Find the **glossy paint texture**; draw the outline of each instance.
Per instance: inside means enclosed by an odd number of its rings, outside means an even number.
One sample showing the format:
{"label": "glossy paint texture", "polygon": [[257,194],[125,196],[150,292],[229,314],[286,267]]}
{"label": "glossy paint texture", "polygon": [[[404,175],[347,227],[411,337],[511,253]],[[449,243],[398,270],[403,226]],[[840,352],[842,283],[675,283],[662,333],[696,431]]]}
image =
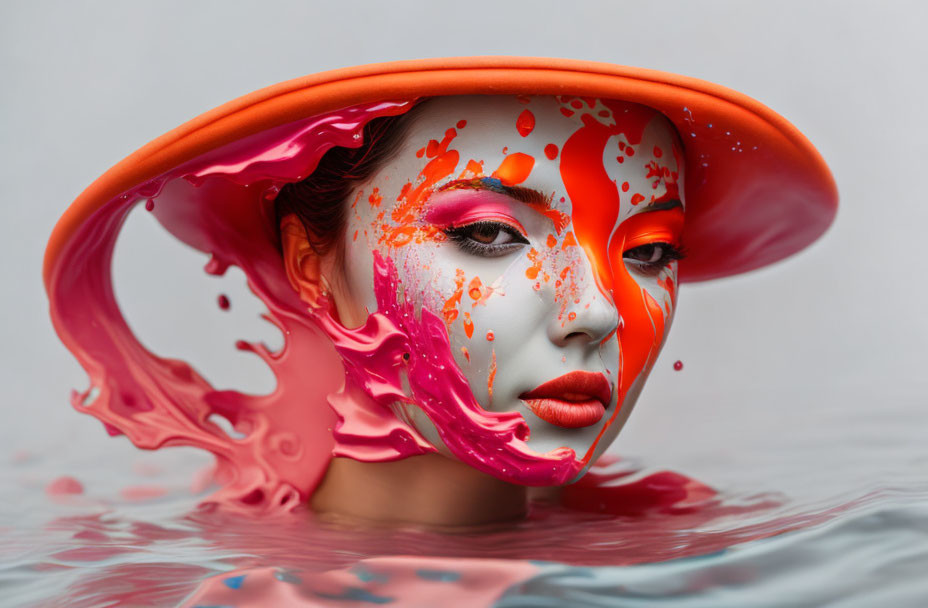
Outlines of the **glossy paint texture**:
{"label": "glossy paint texture", "polygon": [[[308,176],[325,151],[336,145],[358,146],[363,125],[374,117],[406,112],[412,103],[399,101],[356,106],[271,129],[204,155],[111,200],[85,222],[62,256],[70,262],[70,272],[56,277],[49,293],[56,330],[90,375],[91,387],[72,396],[72,406],[99,419],[110,436],[124,435],[141,449],[156,449],[166,446],[192,446],[206,450],[217,457],[213,478],[223,486],[209,501],[251,512],[289,510],[299,505],[319,482],[335,447],[331,432],[337,417],[325,400],[342,387],[342,366],[328,338],[322,335],[287,282],[273,232],[260,239],[240,237],[243,228],[265,224],[280,185]],[[114,295],[109,270],[118,226],[136,205],[144,205],[183,242],[213,254],[204,271],[219,276],[231,265],[239,266],[247,275],[250,289],[267,305],[267,320],[277,326],[284,336],[284,348],[274,353],[265,346],[241,341],[236,346],[260,356],[276,376],[277,388],[268,395],[252,395],[214,388],[185,361],[162,358],[149,351],[138,341],[122,317]],[[235,430],[235,437],[225,433],[216,418],[225,418]]]}
{"label": "glossy paint texture", "polygon": [[[399,152],[355,192],[346,234],[346,281],[355,297],[356,319],[381,310],[385,301],[375,290],[381,260],[396,265],[398,297],[411,302],[409,318],[442,319],[449,335],[448,348],[435,353],[447,367],[460,368],[475,399],[485,412],[523,416],[528,433],[512,433],[511,445],[522,441],[537,467],[495,469],[495,475],[518,484],[547,485],[565,483],[561,461],[569,451],[577,474],[608,446],[626,420],[669,328],[676,296],[677,264],[673,258],[645,267],[640,253],[679,248],[683,226],[682,153],[674,128],[656,111],[630,103],[565,97],[484,96],[433,99],[419,112]],[[469,446],[446,444],[450,420],[420,401],[395,395],[394,411],[418,431],[420,440],[482,470],[489,470],[473,458],[486,436],[478,432]],[[540,399],[527,399],[529,392],[574,371],[603,377],[609,388],[604,404],[581,383]],[[434,353],[434,340],[412,347]],[[364,204],[376,190],[378,204]]]}

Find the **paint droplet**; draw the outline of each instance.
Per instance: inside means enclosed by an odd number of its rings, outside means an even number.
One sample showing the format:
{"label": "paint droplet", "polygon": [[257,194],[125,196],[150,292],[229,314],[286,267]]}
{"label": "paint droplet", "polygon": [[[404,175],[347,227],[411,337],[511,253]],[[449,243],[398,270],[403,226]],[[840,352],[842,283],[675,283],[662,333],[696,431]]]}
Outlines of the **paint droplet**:
{"label": "paint droplet", "polygon": [[570,102],[571,106],[576,109],[580,109],[582,106],[582,102],[579,100],[575,99]]}
{"label": "paint droplet", "polygon": [[678,360],[673,364],[673,369],[676,371],[680,371],[683,369],[683,365],[682,361]]}
{"label": "paint droplet", "polygon": [[220,294],[217,299],[217,302],[220,309],[225,310],[229,310],[230,306],[230,301],[228,297],[224,294]]}
{"label": "paint droplet", "polygon": [[522,137],[526,137],[531,133],[535,125],[535,118],[531,110],[525,109],[519,115],[516,122],[516,126],[519,133]]}
{"label": "paint droplet", "polygon": [[53,496],[75,495],[82,494],[84,490],[83,486],[79,481],[72,477],[68,476],[61,476],[49,483],[45,490],[48,495]]}
{"label": "paint droplet", "polygon": [[517,185],[525,181],[529,176],[533,168],[535,162],[533,157],[523,153],[517,152],[507,156],[502,162],[499,167],[491,176],[492,177],[500,180],[504,185],[509,186]]}
{"label": "paint droplet", "polygon": [[456,127],[459,129],[463,129],[467,125],[467,121],[465,120],[460,120],[456,123]]}
{"label": "paint droplet", "polygon": [[560,112],[566,117],[572,117],[574,113],[574,111],[573,111],[568,108],[566,108],[562,107],[561,109],[560,107]]}
{"label": "paint droplet", "polygon": [[661,158],[663,153],[661,149],[657,146],[655,146],[653,150],[653,154],[655,158]]}
{"label": "paint droplet", "polygon": [[146,201],[145,205],[145,209],[150,212],[154,210],[155,205],[153,200],[151,199],[150,199]]}
{"label": "paint droplet", "polygon": [[576,319],[576,313],[574,312],[570,312],[568,315],[568,320],[571,321],[572,321]]}
{"label": "paint droplet", "polygon": [[621,188],[623,192],[627,192],[629,190],[630,186],[629,181],[628,183],[627,181],[623,183]]}
{"label": "paint droplet", "polygon": [[558,153],[558,148],[554,143],[550,143],[545,146],[544,151],[545,155],[549,160],[553,160],[557,157]]}
{"label": "paint droplet", "polygon": [[491,330],[489,331],[488,331],[486,335],[486,339],[489,341],[493,341],[495,339],[495,335],[493,331]]}
{"label": "paint droplet", "polygon": [[620,156],[616,158],[617,162],[621,164],[624,163],[624,157]]}
{"label": "paint droplet", "polygon": [[637,205],[643,201],[645,197],[639,193],[635,193],[637,194],[634,194],[631,200],[631,204],[633,205]]}

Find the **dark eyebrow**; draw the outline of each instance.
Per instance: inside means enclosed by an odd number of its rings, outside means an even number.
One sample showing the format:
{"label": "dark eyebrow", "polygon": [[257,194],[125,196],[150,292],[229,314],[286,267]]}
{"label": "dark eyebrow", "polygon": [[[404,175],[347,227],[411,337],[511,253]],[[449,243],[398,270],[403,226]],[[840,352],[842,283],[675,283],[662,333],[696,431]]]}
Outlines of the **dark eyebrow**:
{"label": "dark eyebrow", "polygon": [[538,190],[520,186],[506,186],[498,178],[479,178],[456,180],[442,186],[436,192],[459,189],[486,190],[502,194],[521,202],[531,205],[536,205],[546,209],[550,208],[554,193],[547,195]]}

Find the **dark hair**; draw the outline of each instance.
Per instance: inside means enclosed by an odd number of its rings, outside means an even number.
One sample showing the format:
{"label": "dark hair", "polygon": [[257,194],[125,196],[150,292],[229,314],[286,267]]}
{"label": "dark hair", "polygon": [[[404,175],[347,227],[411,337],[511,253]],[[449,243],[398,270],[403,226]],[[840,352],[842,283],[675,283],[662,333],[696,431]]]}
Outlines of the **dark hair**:
{"label": "dark hair", "polygon": [[334,147],[324,154],[315,170],[302,181],[283,185],[275,201],[277,227],[284,217],[292,213],[298,217],[306,230],[311,246],[318,256],[325,255],[334,247],[340,247],[347,217],[346,199],[355,185],[371,177],[380,166],[397,151],[412,120],[422,106],[422,101],[402,115],[375,118],[364,126],[362,132],[362,144],[358,148]]}

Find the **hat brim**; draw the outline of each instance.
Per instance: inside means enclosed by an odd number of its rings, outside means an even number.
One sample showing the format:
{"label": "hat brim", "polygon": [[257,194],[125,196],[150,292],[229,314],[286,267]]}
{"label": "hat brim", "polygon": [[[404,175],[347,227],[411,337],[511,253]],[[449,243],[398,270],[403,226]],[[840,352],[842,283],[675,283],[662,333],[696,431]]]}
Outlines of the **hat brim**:
{"label": "hat brim", "polygon": [[56,224],[47,247],[43,275],[48,289],[61,254],[83,223],[99,208],[112,199],[190,160],[237,140],[286,123],[357,104],[382,100],[470,94],[517,94],[585,96],[625,100],[653,107],[667,116],[678,129],[686,149],[686,192],[687,214],[684,240],[689,254],[680,267],[680,281],[699,281],[741,273],[776,262],[808,246],[828,228],[837,210],[837,187],[824,161],[807,139],[789,122],[759,102],[727,88],[692,78],[657,71],[593,62],[554,59],[507,57],[471,57],[394,62],[341,69],[290,80],[249,94],[203,114],[156,139],[115,165],[81,193]]}

